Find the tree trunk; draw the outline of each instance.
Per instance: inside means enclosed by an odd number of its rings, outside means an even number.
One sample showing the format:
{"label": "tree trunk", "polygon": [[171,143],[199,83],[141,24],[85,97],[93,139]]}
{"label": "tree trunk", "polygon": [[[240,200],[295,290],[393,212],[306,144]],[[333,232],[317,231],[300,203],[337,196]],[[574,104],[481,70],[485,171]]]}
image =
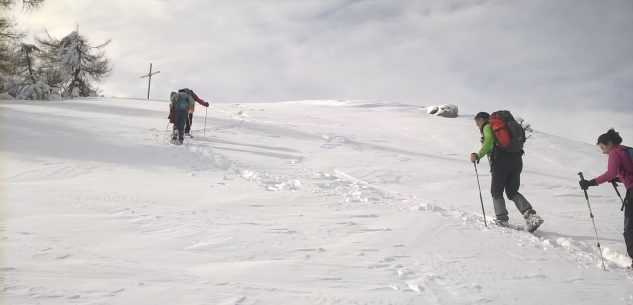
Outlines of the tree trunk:
{"label": "tree trunk", "polygon": [[34,85],[36,83],[36,79],[35,79],[33,70],[32,66],[32,62],[30,56],[30,52],[27,51],[26,54],[27,61],[29,73],[29,75]]}

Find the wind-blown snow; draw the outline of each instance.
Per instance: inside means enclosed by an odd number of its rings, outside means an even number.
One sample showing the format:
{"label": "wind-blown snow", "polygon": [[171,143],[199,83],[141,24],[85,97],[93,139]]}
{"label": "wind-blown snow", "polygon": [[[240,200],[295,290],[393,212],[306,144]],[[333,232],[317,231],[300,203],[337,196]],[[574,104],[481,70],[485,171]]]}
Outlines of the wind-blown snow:
{"label": "wind-blown snow", "polygon": [[[587,204],[577,182],[580,169],[590,178],[602,172],[607,162],[597,147],[537,132],[526,143],[522,191],[546,222],[535,234],[484,225],[473,164],[467,161],[469,154],[478,148],[480,135],[471,116],[453,119],[430,116],[416,106],[340,101],[322,101],[211,105],[205,124],[205,108],[198,106],[193,123],[194,137],[178,148],[165,142],[167,102],[108,98],[52,102],[0,101],[1,152],[0,199],[2,203],[2,304],[542,304],[633,304],[633,273],[624,267],[630,263],[624,248],[619,200],[610,185],[590,189],[590,199],[607,269],[603,272]],[[487,218],[493,218],[487,163],[478,166]],[[508,203],[512,223],[520,224],[520,214]]]}

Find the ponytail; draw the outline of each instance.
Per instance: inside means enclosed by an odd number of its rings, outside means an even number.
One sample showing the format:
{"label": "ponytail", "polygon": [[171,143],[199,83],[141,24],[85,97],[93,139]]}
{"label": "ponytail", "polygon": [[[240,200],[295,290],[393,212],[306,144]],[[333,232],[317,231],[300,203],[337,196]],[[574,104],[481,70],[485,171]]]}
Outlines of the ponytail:
{"label": "ponytail", "polygon": [[607,146],[608,142],[612,142],[613,144],[618,145],[622,143],[622,139],[619,134],[620,133],[616,132],[613,128],[608,130],[608,132],[603,134],[599,136],[597,140],[597,144],[602,144]]}

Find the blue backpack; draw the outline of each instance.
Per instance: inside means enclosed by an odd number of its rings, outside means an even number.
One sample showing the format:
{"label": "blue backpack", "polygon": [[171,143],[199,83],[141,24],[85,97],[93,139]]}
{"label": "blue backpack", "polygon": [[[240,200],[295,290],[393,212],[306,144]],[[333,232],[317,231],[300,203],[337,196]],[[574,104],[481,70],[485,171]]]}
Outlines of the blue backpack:
{"label": "blue backpack", "polygon": [[189,106],[189,96],[184,92],[179,92],[176,96],[175,98],[174,107],[175,110],[180,111],[188,110]]}

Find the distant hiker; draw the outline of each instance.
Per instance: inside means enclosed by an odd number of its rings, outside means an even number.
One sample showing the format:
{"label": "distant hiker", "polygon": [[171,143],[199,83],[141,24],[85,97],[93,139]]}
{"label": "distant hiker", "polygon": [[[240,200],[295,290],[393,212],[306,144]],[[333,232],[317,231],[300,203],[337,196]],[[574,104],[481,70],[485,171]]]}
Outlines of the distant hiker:
{"label": "distant hiker", "polygon": [[[491,191],[496,218],[495,223],[501,226],[508,226],[509,219],[503,194],[504,190],[508,198],[513,201],[526,221],[526,230],[533,233],[543,222],[542,218],[538,215],[524,196],[519,191],[521,174],[523,165],[522,161],[523,149],[522,150],[525,135],[522,128],[507,111],[493,113],[496,119],[499,115],[504,114],[503,127],[499,127],[495,133],[491,125],[491,115],[485,112],[478,113],[475,117],[475,121],[480,130],[482,137],[482,145],[478,153],[472,153],[469,160],[474,163],[487,155],[491,166]],[[520,130],[514,131],[514,135],[510,135],[510,130],[516,128],[516,124]],[[498,138],[507,137],[504,141]]]}
{"label": "distant hiker", "polygon": [[[195,104],[194,102],[188,111],[188,118],[186,122],[185,129],[184,131],[186,136],[191,136],[190,132],[191,130],[192,121],[193,117],[193,113],[195,110]],[[204,101],[196,95],[193,91],[193,90],[186,88],[182,89],[181,89],[177,92],[184,92],[188,94],[193,100],[194,101],[205,107],[209,107],[209,103]]]}
{"label": "distant hiker", "polygon": [[[608,154],[608,163],[606,172],[596,178],[589,180],[582,180],[578,183],[582,189],[585,190],[592,186],[596,186],[605,182],[612,181],[623,183],[627,191],[624,201],[625,210],[624,211],[624,228],[623,233],[628,255],[633,259],[633,162],[632,158],[633,150],[632,148],[621,145],[622,139],[619,134],[614,129],[610,129],[607,133],[600,135],[597,140],[597,144],[604,154]],[[631,267],[633,269],[633,261]]]}
{"label": "distant hiker", "polygon": [[176,93],[172,91],[170,98],[170,102],[169,106],[170,110],[169,120],[174,124],[173,129],[172,138],[171,143],[178,145],[183,144],[184,138],[185,125],[188,118],[188,111],[194,104],[193,100],[187,93],[183,92]]}

